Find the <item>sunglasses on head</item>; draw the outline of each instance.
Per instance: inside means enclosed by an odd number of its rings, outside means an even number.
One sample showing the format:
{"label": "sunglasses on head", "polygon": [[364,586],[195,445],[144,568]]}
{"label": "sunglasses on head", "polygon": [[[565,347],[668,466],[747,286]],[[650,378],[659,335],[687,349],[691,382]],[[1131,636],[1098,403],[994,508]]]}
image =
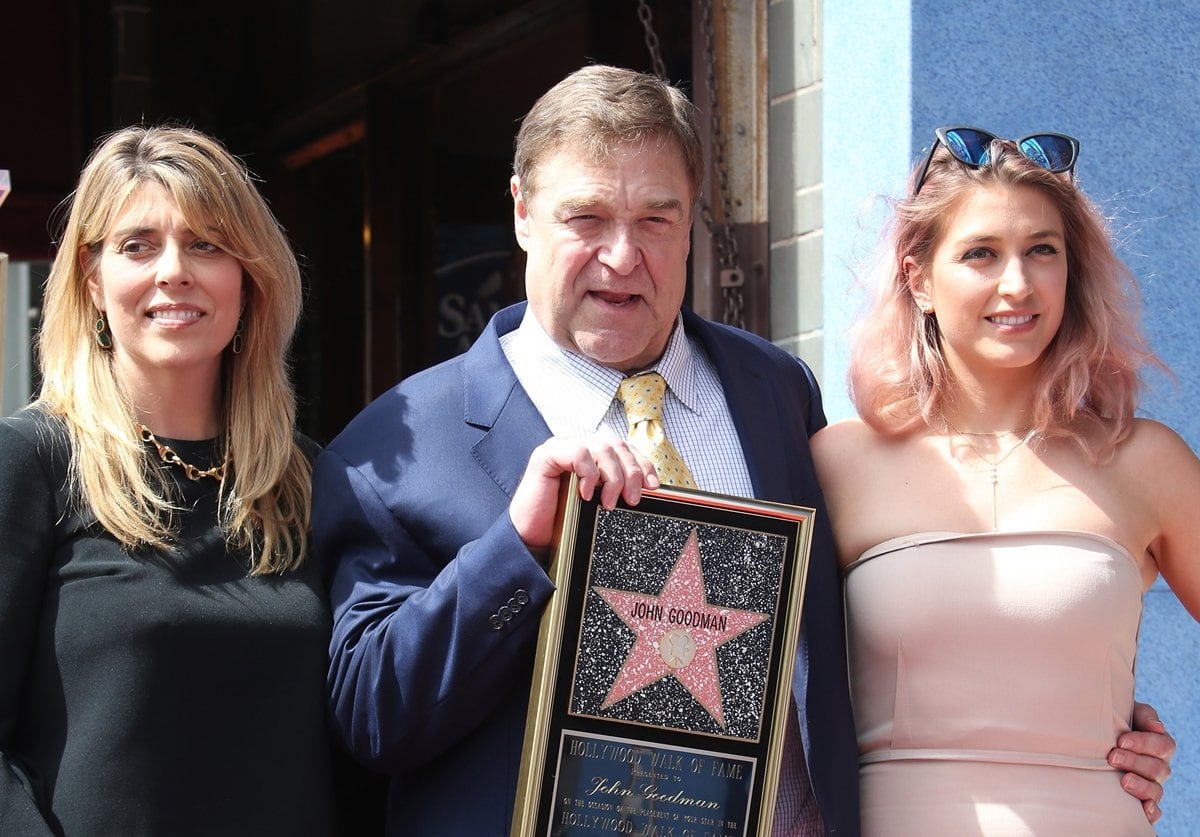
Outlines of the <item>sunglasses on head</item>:
{"label": "sunglasses on head", "polygon": [[[970,127],[950,127],[935,130],[936,140],[931,146],[913,190],[913,198],[918,194],[924,182],[938,144],[944,145],[953,157],[960,162],[974,168],[984,167],[989,161],[991,143],[999,138],[990,132]],[[1079,141],[1073,138],[1059,133],[1045,132],[1025,136],[1014,141],[1017,149],[1022,156],[1039,166],[1051,172],[1073,172],[1079,152]]]}

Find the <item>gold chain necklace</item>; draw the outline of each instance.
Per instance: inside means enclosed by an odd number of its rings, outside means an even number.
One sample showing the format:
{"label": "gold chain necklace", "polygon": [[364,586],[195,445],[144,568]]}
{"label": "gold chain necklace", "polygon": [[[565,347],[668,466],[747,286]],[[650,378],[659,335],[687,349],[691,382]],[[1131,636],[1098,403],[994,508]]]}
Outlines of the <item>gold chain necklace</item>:
{"label": "gold chain necklace", "polygon": [[170,447],[160,442],[149,429],[140,423],[134,423],[142,442],[152,444],[155,448],[161,461],[167,464],[178,466],[182,469],[189,480],[198,481],[206,476],[222,482],[225,474],[226,463],[206,469],[201,469],[185,461]]}
{"label": "gold chain necklace", "polygon": [[984,436],[990,436],[997,439],[1003,436],[1017,431],[1006,431],[998,433],[965,433],[959,430],[951,424],[947,423],[948,428],[963,439],[971,449],[989,468],[989,477],[992,484],[993,514],[993,531],[998,531],[998,467],[1017,450],[1027,444],[1034,435],[1036,428],[1031,428],[1014,444],[994,459],[991,459],[981,451],[971,439],[971,435]]}

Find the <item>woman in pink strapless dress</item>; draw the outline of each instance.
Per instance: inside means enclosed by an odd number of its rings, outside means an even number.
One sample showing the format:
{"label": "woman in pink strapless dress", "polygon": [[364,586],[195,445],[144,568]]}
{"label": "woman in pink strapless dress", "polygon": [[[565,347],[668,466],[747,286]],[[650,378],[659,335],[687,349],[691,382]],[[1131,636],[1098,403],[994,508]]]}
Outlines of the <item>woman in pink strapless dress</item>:
{"label": "woman in pink strapless dress", "polygon": [[[850,382],[860,417],[818,432],[812,443],[844,570],[852,697],[858,731],[863,835],[1152,835],[1162,788],[1134,780],[1129,794],[1107,756],[1134,716],[1134,666],[1143,594],[1160,572],[1193,616],[1200,618],[1200,461],[1178,435],[1160,423],[1134,418],[1139,367],[1154,358],[1137,330],[1134,279],[1115,255],[1102,218],[1072,180],[1078,142],[1055,133],[1004,141],[976,128],[940,129],[929,157],[915,170],[909,198],[897,201],[873,308],[855,338]],[[1170,756],[1170,739],[1161,735],[1145,751]]]}
{"label": "woman in pink strapless dress", "polygon": [[969,535],[921,534],[893,539],[870,550],[848,568],[846,578],[852,693],[859,739],[863,821],[866,834],[924,834],[1148,835],[1154,833],[1137,801],[1119,789],[1120,776],[1105,759],[1119,734],[1128,730],[1133,701],[1133,663],[1141,604],[1142,581],[1136,562],[1123,547],[1103,537],[1080,532],[1027,531]]}

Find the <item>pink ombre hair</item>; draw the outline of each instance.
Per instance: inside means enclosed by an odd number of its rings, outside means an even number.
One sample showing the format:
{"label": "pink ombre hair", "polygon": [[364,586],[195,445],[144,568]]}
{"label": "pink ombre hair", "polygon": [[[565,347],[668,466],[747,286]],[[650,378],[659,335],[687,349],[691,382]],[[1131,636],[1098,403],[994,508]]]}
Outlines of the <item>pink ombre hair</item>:
{"label": "pink ombre hair", "polygon": [[960,200],[972,189],[993,186],[1028,186],[1039,190],[1060,210],[1064,226],[1068,271],[1064,318],[1059,331],[1047,349],[1036,387],[1031,426],[1042,436],[1071,438],[1095,461],[1105,460],[1130,433],[1140,387],[1139,369],[1146,363],[1160,365],[1140,332],[1140,297],[1132,272],[1115,254],[1106,219],[1068,176],[1048,172],[1020,155],[1011,141],[996,140],[991,147],[991,163],[975,169],[956,161],[943,147],[936,151],[919,195],[895,201],[876,268],[866,276],[874,292],[871,307],[854,334],[849,375],[851,394],[862,419],[882,434],[899,435],[924,423],[938,427],[942,411],[954,390],[954,377],[942,354],[936,316],[923,313],[914,298],[903,267],[906,256],[927,266]]}

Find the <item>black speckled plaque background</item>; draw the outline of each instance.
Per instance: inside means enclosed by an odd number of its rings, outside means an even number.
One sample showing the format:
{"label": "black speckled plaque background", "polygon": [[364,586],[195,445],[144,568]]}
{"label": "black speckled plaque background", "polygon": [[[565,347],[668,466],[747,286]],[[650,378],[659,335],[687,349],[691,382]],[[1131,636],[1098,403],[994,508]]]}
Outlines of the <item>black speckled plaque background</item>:
{"label": "black speckled plaque background", "polygon": [[[706,524],[619,507],[611,512],[600,509],[596,518],[586,600],[580,629],[571,704],[571,713],[756,740],[760,738],[775,613],[779,600],[781,572],[787,556],[788,538],[749,529]],[[691,531],[697,532],[706,599],[708,604],[768,614],[767,620],[716,649],[718,679],[727,724],[724,730],[673,675],[667,675],[605,710],[600,705],[634,644],[634,633],[593,588],[617,588],[652,595],[660,593]]]}

